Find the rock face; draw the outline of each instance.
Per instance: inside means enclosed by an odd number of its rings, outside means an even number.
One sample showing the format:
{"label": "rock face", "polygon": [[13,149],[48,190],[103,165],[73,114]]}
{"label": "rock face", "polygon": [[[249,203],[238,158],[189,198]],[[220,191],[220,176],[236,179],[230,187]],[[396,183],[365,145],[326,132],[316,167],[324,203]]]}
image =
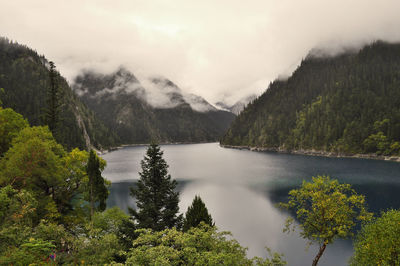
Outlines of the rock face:
{"label": "rock face", "polygon": [[218,110],[201,97],[196,95],[184,93],[178,86],[168,79],[161,77],[154,77],[140,82],[134,74],[122,67],[115,72],[107,75],[86,71],[77,76],[72,87],[81,100],[110,128],[114,131],[124,144],[141,143],[147,143],[154,140],[164,143],[175,142],[198,142],[217,141],[223,135],[235,116],[230,112]]}

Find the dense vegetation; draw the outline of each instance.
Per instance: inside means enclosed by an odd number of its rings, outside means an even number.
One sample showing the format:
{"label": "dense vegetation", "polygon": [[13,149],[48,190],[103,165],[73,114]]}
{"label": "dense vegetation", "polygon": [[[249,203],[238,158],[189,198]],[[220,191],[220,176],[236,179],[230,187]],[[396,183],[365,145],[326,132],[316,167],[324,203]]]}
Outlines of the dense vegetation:
{"label": "dense vegetation", "polygon": [[264,147],[274,149],[291,150],[312,149],[345,154],[364,153],[373,153],[387,155],[400,155],[400,44],[389,44],[381,42],[376,42],[355,53],[350,52],[330,58],[323,58],[309,55],[301,64],[291,77],[284,81],[278,80],[274,81],[264,93],[247,107],[236,119],[221,141],[222,144]]}
{"label": "dense vegetation", "polygon": [[52,69],[46,58],[38,55],[35,51],[25,46],[14,43],[5,38],[0,38],[0,89],[1,87],[0,98],[3,103],[3,107],[9,107],[26,117],[30,124],[36,126],[49,124],[47,117],[51,101],[49,101],[49,90],[54,88],[55,84],[59,92],[58,123],[57,134],[54,135],[57,141],[69,149],[76,147],[83,148],[93,146],[99,148],[104,148],[117,145],[116,138],[110,130],[105,127],[103,123],[96,119],[94,114],[80,101],[70,88],[66,80],[56,71]]}
{"label": "dense vegetation", "polygon": [[193,109],[183,96],[181,91],[177,86],[167,79],[153,79],[152,87],[165,86],[160,88],[161,91],[174,90],[173,92],[165,92],[163,97],[168,97],[174,104],[168,107],[155,107],[146,102],[147,93],[148,89],[143,86],[132,73],[122,68],[111,74],[105,75],[93,72],[85,72],[76,78],[73,88],[87,106],[92,109],[95,113],[108,127],[113,129],[124,144],[138,143],[149,143],[153,140],[164,143],[185,142],[198,142],[217,141],[225,132],[235,117],[232,113],[215,109],[201,97],[196,96],[199,104],[203,104],[210,107],[210,110],[200,112]]}
{"label": "dense vegetation", "polygon": [[209,224],[211,217],[203,205],[200,215],[196,215],[191,208],[186,216],[197,216],[207,214],[185,231],[181,230],[183,214],[178,214],[179,193],[175,191],[176,181],[172,179],[167,170],[168,166],[163,158],[159,146],[154,144],[150,145],[142,164],[141,181],[133,194],[137,199],[137,210],[132,210],[133,216],[128,215],[116,207],[107,210],[105,204],[108,194],[107,187],[111,184],[100,175],[107,163],[93,152],[82,151],[76,148],[69,153],[55,139],[47,126],[30,126],[23,117],[11,109],[0,107],[0,136],[2,151],[0,155],[0,265],[36,265],[77,264],[100,265],[107,264],[152,265],[285,265],[279,254],[272,254],[271,259],[247,258],[245,249],[226,232],[218,232],[217,228]]}

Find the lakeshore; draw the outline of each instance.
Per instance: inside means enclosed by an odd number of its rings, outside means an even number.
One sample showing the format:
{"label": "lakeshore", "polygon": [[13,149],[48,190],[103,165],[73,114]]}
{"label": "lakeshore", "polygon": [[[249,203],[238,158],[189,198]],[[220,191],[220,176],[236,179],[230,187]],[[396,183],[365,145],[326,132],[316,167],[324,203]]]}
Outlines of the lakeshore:
{"label": "lakeshore", "polygon": [[302,149],[300,150],[292,150],[280,148],[262,147],[244,146],[226,145],[220,144],[221,147],[226,148],[236,149],[243,150],[243,149],[252,151],[263,152],[275,152],[280,153],[293,154],[313,156],[329,157],[340,158],[356,158],[365,159],[382,160],[387,161],[400,162],[400,156],[388,156],[373,154],[344,154],[332,152],[316,150],[315,149],[307,150]]}

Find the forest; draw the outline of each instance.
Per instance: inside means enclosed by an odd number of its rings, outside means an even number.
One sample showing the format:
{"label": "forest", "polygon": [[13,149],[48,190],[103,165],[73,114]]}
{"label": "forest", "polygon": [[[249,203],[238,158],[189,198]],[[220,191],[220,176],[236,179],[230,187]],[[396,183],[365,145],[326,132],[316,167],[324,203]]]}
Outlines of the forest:
{"label": "forest", "polygon": [[272,82],[264,93],[251,103],[239,115],[221,140],[221,144],[226,145],[260,147],[289,151],[294,150],[316,150],[348,155],[363,153],[382,155],[400,155],[400,44],[391,44],[378,41],[367,46],[357,52],[351,51],[332,57],[321,57],[312,52],[303,60],[295,72],[286,80],[276,80]]}

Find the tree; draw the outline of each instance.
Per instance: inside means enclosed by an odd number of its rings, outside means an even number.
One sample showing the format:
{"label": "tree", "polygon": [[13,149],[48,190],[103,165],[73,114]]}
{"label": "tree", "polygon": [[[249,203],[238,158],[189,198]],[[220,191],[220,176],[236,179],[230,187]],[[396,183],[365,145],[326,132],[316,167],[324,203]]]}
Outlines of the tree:
{"label": "tree", "polygon": [[106,200],[109,194],[108,187],[109,183],[106,179],[102,177],[101,172],[105,168],[105,163],[101,164],[101,162],[99,158],[93,150],[91,150],[89,156],[87,167],[88,182],[87,195],[87,199],[90,203],[90,216],[92,220],[94,214],[95,208],[95,203],[98,202],[98,209],[102,211],[106,209]]}
{"label": "tree", "polygon": [[58,81],[58,72],[56,71],[54,62],[51,61],[49,62],[50,66],[49,75],[50,83],[50,87],[48,88],[47,97],[46,123],[49,127],[50,131],[55,135],[56,135],[59,121],[59,117],[61,104],[60,97],[60,91]]}
{"label": "tree", "polygon": [[272,254],[272,258],[261,259],[257,257],[250,259],[246,256],[246,248],[242,247],[236,240],[231,238],[230,232],[218,232],[217,228],[201,223],[198,227],[194,227],[185,232],[176,230],[176,228],[168,229],[158,232],[154,232],[150,229],[140,229],[136,231],[140,234],[137,239],[133,241],[133,247],[128,254],[127,265],[259,265],[280,266],[286,264],[278,253]]}
{"label": "tree", "polygon": [[166,228],[179,227],[182,219],[182,215],[177,215],[179,209],[178,205],[179,201],[179,192],[175,191],[177,184],[177,180],[171,180],[171,177],[168,173],[168,166],[166,162],[163,158],[163,153],[157,144],[152,143],[148,148],[145,157],[141,162],[142,172],[139,173],[140,177],[136,188],[131,188],[131,196],[136,197],[138,211],[129,207],[129,211],[134,218],[139,228],[150,228],[156,231],[160,231],[166,229]]}
{"label": "tree", "polygon": [[192,205],[188,207],[188,209],[185,215],[185,217],[183,225],[183,230],[186,231],[190,229],[192,227],[196,227],[202,222],[211,226],[214,226],[213,220],[200,196],[196,195],[194,199],[193,200]]}
{"label": "tree", "polygon": [[390,210],[381,214],[382,216],[364,225],[356,238],[354,245],[354,255],[351,261],[351,265],[400,265],[400,210]]}
{"label": "tree", "polygon": [[[359,221],[368,221],[372,215],[366,209],[364,196],[358,194],[353,190],[349,184],[340,184],[337,180],[331,179],[327,176],[312,177],[312,182],[303,181],[302,186],[298,189],[291,190],[289,193],[289,202],[280,205],[285,208],[295,211],[295,215],[300,224],[301,231],[300,234],[303,238],[310,240],[310,243],[319,243],[319,250],[314,260],[312,266],[317,265],[320,258],[325,250],[327,245],[333,243],[336,238],[345,238],[353,235],[353,229]],[[290,227],[293,223],[293,219],[289,217],[286,227],[284,231],[290,231]]]}
{"label": "tree", "polygon": [[24,128],[28,127],[29,125],[26,119],[22,118],[24,117],[13,110],[9,108],[4,109],[0,106],[0,157],[10,148],[11,142],[14,137]]}

